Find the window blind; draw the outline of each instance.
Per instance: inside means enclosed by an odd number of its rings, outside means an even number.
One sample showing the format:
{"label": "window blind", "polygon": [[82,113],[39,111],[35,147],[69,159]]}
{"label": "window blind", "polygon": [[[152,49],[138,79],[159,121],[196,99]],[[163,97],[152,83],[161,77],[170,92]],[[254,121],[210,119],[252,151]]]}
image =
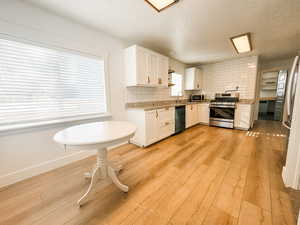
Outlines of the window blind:
{"label": "window blind", "polygon": [[103,113],[107,112],[105,84],[104,61],[102,60],[83,56],[78,54],[36,46],[30,44],[4,39],[0,39],[0,125],[5,125],[41,121]]}

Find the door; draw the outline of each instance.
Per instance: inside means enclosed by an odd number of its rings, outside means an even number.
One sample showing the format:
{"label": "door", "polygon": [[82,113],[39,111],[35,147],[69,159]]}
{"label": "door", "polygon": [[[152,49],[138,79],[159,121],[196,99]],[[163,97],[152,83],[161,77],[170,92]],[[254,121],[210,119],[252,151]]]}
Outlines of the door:
{"label": "door", "polygon": [[148,77],[147,75],[148,83],[151,85],[158,85],[158,55],[157,55],[153,53],[149,53],[148,58],[148,66],[147,64]]}
{"label": "door", "polygon": [[222,120],[226,120],[230,121],[234,120],[235,108],[221,107],[210,107],[210,118]]}
{"label": "door", "polygon": [[148,66],[149,54],[145,51],[143,49],[137,48],[137,57],[136,61],[137,65],[137,84],[141,85],[145,85],[150,83],[149,77]]}
{"label": "door", "polygon": [[152,110],[154,111],[150,111],[146,112],[146,144],[149,145],[157,141],[158,139],[158,131],[159,127],[158,120],[158,114],[157,110]]}
{"label": "door", "polygon": [[194,90],[195,88],[194,82],[195,80],[195,72],[196,68],[189,68],[185,70],[185,90]]}
{"label": "door", "polygon": [[[290,132],[288,145],[287,158],[285,167],[283,171],[283,176],[285,185],[292,188],[296,189],[300,189],[299,183],[300,179],[300,153],[299,155],[300,147],[300,116],[299,118],[300,112],[300,78],[298,73],[300,68],[299,58],[298,56],[295,60],[291,75],[295,74],[293,78],[290,77],[290,80],[294,80],[291,82],[289,82],[289,86],[287,90],[287,94],[289,93],[291,99],[286,98],[286,102],[290,102],[290,107],[288,115],[289,115],[289,119],[292,119],[290,123]],[[298,87],[293,91],[289,89],[293,86]],[[293,68],[296,66],[298,68]],[[296,76],[298,80],[295,79]]]}
{"label": "door", "polygon": [[293,111],[294,105],[295,96],[297,84],[297,80],[299,71],[299,56],[296,56],[295,61],[294,59],[293,67],[289,76],[289,78],[286,96],[285,107],[285,113],[283,121],[283,125],[289,129],[290,129],[291,125]]}
{"label": "door", "polygon": [[209,124],[209,104],[199,104],[198,110],[200,111],[198,113],[199,117],[199,121],[200,123]]}
{"label": "door", "polygon": [[198,124],[199,120],[199,115],[198,104],[194,104],[193,106],[192,104],[192,110],[193,118],[192,116],[193,120],[192,121],[192,125],[194,125]]}
{"label": "door", "polygon": [[194,86],[194,87],[197,91],[197,89],[201,89],[202,81],[202,70],[201,70],[197,68],[195,71],[195,78],[194,83],[195,81]]}
{"label": "door", "polygon": [[275,104],[275,110],[274,119],[278,121],[282,121],[283,112],[284,104],[285,90],[286,86],[286,82],[288,71],[286,70],[281,70],[280,72],[279,70],[277,85],[277,90],[276,92],[277,96]]}
{"label": "door", "polygon": [[158,73],[158,83],[160,86],[164,86],[167,87],[168,85],[168,74],[169,62],[167,57],[159,56],[159,60]]}
{"label": "door", "polygon": [[192,122],[193,118],[192,118],[193,116],[192,105],[186,105],[186,118],[185,116],[186,120],[186,128],[188,128],[192,126]]}

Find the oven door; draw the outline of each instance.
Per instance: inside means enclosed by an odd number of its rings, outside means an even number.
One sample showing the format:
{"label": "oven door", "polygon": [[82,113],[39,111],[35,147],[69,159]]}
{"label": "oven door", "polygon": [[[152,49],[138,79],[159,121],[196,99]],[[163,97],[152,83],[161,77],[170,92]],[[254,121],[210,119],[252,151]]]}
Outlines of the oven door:
{"label": "oven door", "polygon": [[234,121],[235,107],[231,107],[225,106],[227,107],[221,106],[211,106],[210,109],[210,125],[215,126],[230,128],[233,128],[234,126]]}

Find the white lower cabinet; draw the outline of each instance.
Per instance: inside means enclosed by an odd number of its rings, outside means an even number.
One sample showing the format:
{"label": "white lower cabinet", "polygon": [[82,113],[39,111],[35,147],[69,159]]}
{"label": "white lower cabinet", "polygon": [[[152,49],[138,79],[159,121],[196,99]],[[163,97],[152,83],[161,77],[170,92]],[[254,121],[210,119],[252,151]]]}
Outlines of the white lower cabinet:
{"label": "white lower cabinet", "polygon": [[198,106],[198,104],[188,104],[190,105],[186,105],[186,128],[188,128],[195,125],[199,123]]}
{"label": "white lower cabinet", "polygon": [[159,125],[157,121],[158,119],[158,114],[157,110],[153,111],[147,111],[145,114],[145,135],[145,145],[149,145],[156,142],[159,138],[157,134],[159,129]]}
{"label": "white lower cabinet", "polygon": [[170,136],[175,133],[175,110],[174,106],[169,108],[166,108],[148,111],[145,111],[141,109],[128,109],[127,114],[128,120],[132,122],[137,126],[137,130],[135,135],[132,139],[131,142],[140,146],[148,146],[158,141]]}
{"label": "white lower cabinet", "polygon": [[249,130],[252,126],[252,119],[253,105],[251,104],[237,104],[237,107],[235,111],[234,127],[238,129]]}
{"label": "white lower cabinet", "polygon": [[199,119],[198,121],[199,123],[208,125],[209,123],[209,115],[210,111],[209,107],[209,103],[202,103],[198,104],[198,115]]}

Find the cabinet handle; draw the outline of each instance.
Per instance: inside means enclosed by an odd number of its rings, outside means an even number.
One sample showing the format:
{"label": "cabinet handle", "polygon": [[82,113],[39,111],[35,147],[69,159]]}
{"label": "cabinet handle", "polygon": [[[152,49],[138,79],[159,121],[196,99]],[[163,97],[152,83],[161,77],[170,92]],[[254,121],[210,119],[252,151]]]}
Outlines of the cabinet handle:
{"label": "cabinet handle", "polygon": [[167,122],[165,124],[166,126],[170,124],[171,123]]}
{"label": "cabinet handle", "polygon": [[199,84],[197,84],[197,88],[199,88]]}
{"label": "cabinet handle", "polygon": [[162,79],[160,78],[158,78],[158,84],[162,84]]}
{"label": "cabinet handle", "polygon": [[158,113],[156,109],[156,118],[158,118]]}
{"label": "cabinet handle", "polygon": [[147,79],[148,77],[148,83],[150,83],[150,77],[148,75]]}

